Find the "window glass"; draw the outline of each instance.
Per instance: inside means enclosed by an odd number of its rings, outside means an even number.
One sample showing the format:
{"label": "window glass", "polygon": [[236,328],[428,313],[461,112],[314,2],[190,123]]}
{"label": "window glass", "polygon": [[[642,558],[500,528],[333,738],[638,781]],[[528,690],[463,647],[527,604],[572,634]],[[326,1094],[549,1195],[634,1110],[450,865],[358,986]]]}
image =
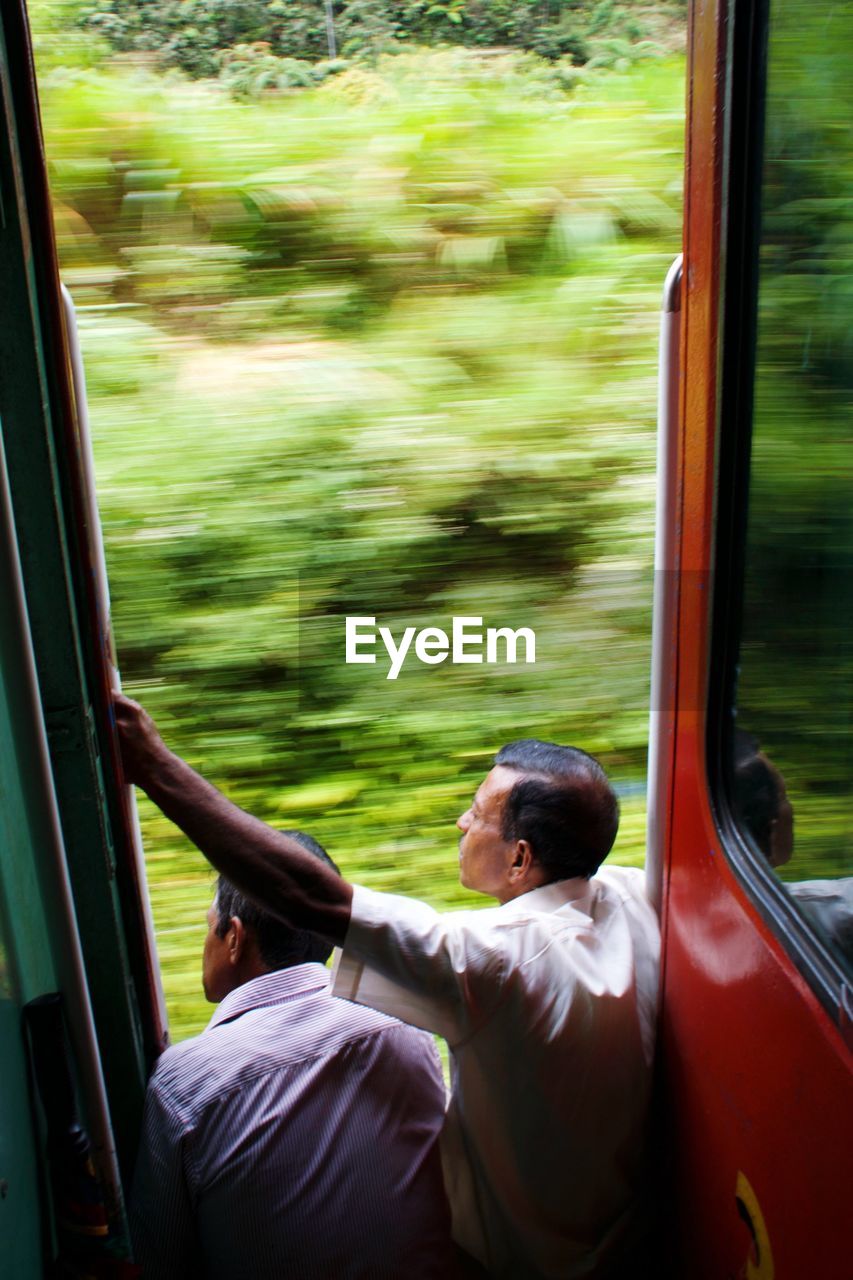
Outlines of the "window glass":
{"label": "window glass", "polygon": [[853,79],[849,74],[853,7],[819,0],[807,5],[783,0],[771,9],[764,163],[762,175],[757,350],[744,606],[732,786],[736,812],[753,845],[775,871],[797,907],[847,970],[853,969],[853,738],[851,734],[851,687],[853,683],[853,326]]}

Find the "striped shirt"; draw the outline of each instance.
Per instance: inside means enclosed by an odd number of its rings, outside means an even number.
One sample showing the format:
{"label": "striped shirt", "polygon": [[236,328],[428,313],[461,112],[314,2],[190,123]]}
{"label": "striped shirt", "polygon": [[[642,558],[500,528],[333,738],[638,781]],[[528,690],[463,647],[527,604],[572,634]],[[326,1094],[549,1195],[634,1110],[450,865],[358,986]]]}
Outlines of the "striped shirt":
{"label": "striped shirt", "polygon": [[186,1280],[197,1275],[213,1280],[372,1280],[447,1276],[451,1272],[448,1213],[442,1184],[438,1143],[446,1097],[433,1039],[384,1015],[332,997],[325,967],[307,963],[258,977],[227,995],[202,1035],[166,1050],[149,1084],[131,1214],[135,1250],[146,1280]]}

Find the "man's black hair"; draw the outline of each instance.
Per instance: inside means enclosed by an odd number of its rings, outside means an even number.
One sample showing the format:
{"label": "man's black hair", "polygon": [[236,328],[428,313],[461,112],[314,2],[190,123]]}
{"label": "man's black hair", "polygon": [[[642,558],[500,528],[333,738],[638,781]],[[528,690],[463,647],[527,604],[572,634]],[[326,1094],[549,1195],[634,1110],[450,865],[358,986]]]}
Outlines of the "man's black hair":
{"label": "man's black hair", "polygon": [[[218,916],[215,932],[221,939],[226,936],[231,918],[238,917],[246,929],[254,935],[262,961],[272,971],[310,962],[326,963],[334,947],[324,939],[309,931],[292,927],[269,913],[244,896],[229,880],[220,874],[217,881],[215,905]],[[318,842],[306,833],[296,830],[287,830],[282,833],[298,842],[305,850],[337,871],[338,867]]]}
{"label": "man's black hair", "polygon": [[512,787],[505,802],[502,818],[502,836],[507,840],[525,839],[529,844],[534,858],[546,871],[549,881],[575,877],[591,878],[612,848],[619,825],[619,804],[603,768],[597,760],[582,750],[532,739],[525,739],[508,744],[497,753],[494,763],[524,775]]}
{"label": "man's black hair", "polygon": [[771,764],[761,752],[758,740],[744,730],[736,729],[734,737],[733,800],[737,815],[752,837],[759,850],[769,858],[771,854],[772,827],[779,814],[781,798],[778,778]]}

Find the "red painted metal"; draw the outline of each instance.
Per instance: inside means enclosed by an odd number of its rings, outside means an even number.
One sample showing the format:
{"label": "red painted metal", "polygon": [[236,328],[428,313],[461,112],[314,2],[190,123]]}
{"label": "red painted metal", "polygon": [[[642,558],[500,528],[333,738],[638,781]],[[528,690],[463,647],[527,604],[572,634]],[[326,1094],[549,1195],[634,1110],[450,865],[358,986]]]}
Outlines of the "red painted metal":
{"label": "red painted metal", "polygon": [[661,1050],[673,1191],[665,1221],[673,1224],[673,1274],[680,1280],[775,1280],[845,1280],[851,1273],[848,1224],[853,1124],[850,1057],[843,1036],[749,900],[724,855],[709,801],[705,756],[711,572],[713,567],[724,107],[727,5],[695,0],[690,21],[684,299],[682,340],[683,400],[678,466],[680,507],[670,513],[678,546],[677,671],[669,846],[664,862],[663,904],[664,962]]}

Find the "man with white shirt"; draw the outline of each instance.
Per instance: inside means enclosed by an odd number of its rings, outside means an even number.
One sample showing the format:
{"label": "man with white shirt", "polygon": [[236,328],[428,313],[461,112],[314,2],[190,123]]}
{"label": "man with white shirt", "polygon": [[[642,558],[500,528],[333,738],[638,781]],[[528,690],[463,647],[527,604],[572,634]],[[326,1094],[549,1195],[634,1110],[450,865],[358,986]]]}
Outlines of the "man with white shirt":
{"label": "man with white shirt", "polygon": [[582,751],[527,739],[502,749],[468,811],[459,818],[461,883],[498,899],[496,909],[439,914],[421,902],[362,889],[330,874],[317,875],[294,845],[235,807],[166,748],[144,711],[120,698],[117,715],[127,773],[193,840],[213,863],[271,910],[344,946],[334,991],[446,1036],[451,1052],[452,1092],[441,1146],[456,1242],[492,1275],[512,1280],[609,1276],[630,1242],[643,1166],[643,1143],[650,1092],[660,936],[638,872],[613,867],[595,875],[616,836],[619,807],[600,764]]}
{"label": "man with white shirt", "polygon": [[[149,1085],[131,1208],[134,1249],[146,1280],[280,1280],[284,1275],[306,1280],[448,1279],[456,1267],[438,1149],[446,1094],[433,1038],[381,1014],[331,996],[326,962],[332,948],[316,935],[295,929],[255,906],[221,876],[209,915],[202,976],[206,998],[219,1006],[205,1032],[164,1052]],[[320,846],[301,832],[287,834],[323,865],[336,870]]]}

